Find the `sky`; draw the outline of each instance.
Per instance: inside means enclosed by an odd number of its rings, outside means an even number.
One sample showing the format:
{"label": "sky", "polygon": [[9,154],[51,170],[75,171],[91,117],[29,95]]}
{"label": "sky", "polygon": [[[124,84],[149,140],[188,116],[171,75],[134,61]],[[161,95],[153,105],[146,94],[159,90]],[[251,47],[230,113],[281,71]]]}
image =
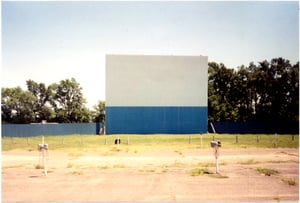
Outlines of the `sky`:
{"label": "sky", "polygon": [[197,1],[187,2],[170,1],[156,2],[146,2],[136,1],[132,2],[94,1],[87,2],[81,1],[72,2],[52,1],[48,2],[40,1],[27,2],[23,1],[2,1],[2,13],[1,18],[2,48],[1,87],[14,87],[19,86],[26,90],[26,80],[32,79],[36,82],[48,85],[67,79],[74,78],[81,85],[83,94],[87,101],[87,105],[90,109],[100,100],[105,100],[105,54],[192,55],[201,55],[208,56],[208,60],[224,64],[229,68],[235,68],[239,66],[280,57],[287,59],[294,65],[299,59],[299,6],[298,1],[287,2],[269,1],[254,2],[250,1],[238,2],[234,1],[212,2]]}

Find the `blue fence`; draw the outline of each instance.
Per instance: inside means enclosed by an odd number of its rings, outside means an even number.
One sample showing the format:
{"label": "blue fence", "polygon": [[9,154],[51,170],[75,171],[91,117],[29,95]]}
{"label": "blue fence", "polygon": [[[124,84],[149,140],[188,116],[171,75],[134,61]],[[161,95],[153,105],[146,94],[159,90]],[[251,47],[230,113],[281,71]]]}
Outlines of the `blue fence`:
{"label": "blue fence", "polygon": [[[87,135],[94,134],[98,134],[100,129],[101,125],[100,123],[66,123],[62,124],[1,124],[1,133],[2,137],[23,137],[43,135],[57,135],[78,134]],[[299,122],[235,122],[214,122],[213,124],[216,131],[218,133],[249,134],[257,134],[261,133],[266,134],[272,134],[276,133],[281,134],[299,134]],[[208,131],[213,132],[210,125],[208,125]]]}
{"label": "blue fence", "polygon": [[[221,133],[242,134],[276,134],[274,133],[283,134],[299,134],[299,123],[297,122],[292,122],[276,121],[270,122],[272,121],[266,122],[268,121],[262,121],[260,122],[214,122],[213,125],[215,129],[216,133]],[[209,132],[213,132],[212,128],[209,124],[208,128]]]}
{"label": "blue fence", "polygon": [[1,127],[1,133],[2,137],[25,137],[29,136],[48,135],[56,135],[77,134],[87,135],[90,134],[98,134],[99,132],[100,127],[100,123],[65,123],[61,124],[2,124]]}

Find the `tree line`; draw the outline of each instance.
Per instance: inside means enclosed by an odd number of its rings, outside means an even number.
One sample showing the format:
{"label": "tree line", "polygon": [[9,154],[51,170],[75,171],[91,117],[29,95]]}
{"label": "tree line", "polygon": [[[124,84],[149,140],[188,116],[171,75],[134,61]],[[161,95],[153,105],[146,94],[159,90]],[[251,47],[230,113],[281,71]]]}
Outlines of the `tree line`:
{"label": "tree line", "polygon": [[293,65],[288,60],[281,58],[275,58],[270,61],[264,60],[256,65],[252,62],[247,66],[241,65],[237,70],[226,68],[224,64],[218,64],[213,62],[209,63],[208,74],[208,117],[209,121],[229,121],[233,122],[242,121],[287,121],[299,121],[299,62]]}
{"label": "tree line", "polygon": [[[227,68],[224,64],[212,62],[208,63],[208,119],[210,122],[221,121],[228,121],[232,122],[243,121],[274,121],[299,121],[299,62],[293,65],[288,60],[281,58],[275,58],[270,61],[264,60],[256,65],[252,62],[247,66],[242,65],[236,69]],[[23,90],[19,87],[11,88],[2,88],[1,109],[2,123],[34,123],[43,121],[63,123],[78,122],[105,122],[105,101],[100,101],[93,107],[93,111],[85,107],[86,101],[82,93],[82,89],[79,83],[73,77],[47,86],[43,83],[38,83],[32,80],[26,80],[27,90]]]}
{"label": "tree line", "polygon": [[90,110],[85,106],[86,102],[85,98],[83,97],[82,88],[78,82],[73,78],[70,79],[62,80],[58,83],[55,83],[47,86],[43,83],[38,83],[32,80],[26,80],[27,90],[23,91],[20,87],[10,88],[2,88],[1,109],[2,119],[2,123],[38,123],[44,120],[48,122],[68,123],[79,122],[104,122],[105,103],[104,101],[100,101]]}

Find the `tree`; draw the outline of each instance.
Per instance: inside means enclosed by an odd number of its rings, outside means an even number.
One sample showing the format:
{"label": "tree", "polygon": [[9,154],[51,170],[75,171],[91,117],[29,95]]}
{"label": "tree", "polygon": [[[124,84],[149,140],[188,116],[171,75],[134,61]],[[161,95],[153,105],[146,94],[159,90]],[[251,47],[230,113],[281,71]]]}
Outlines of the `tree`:
{"label": "tree", "polygon": [[13,123],[27,123],[34,122],[35,120],[35,115],[34,110],[35,104],[37,101],[35,96],[33,95],[28,91],[24,91],[19,87],[15,87],[17,88],[2,88],[1,96],[2,95],[1,101],[2,119],[4,122]]}
{"label": "tree", "polygon": [[103,124],[105,123],[105,101],[98,101],[98,103],[93,107],[94,109],[93,113],[92,111],[93,117],[93,122],[99,122]]}
{"label": "tree", "polygon": [[73,122],[90,122],[90,112],[85,106],[86,101],[83,97],[82,90],[79,83],[73,78],[71,80],[67,79],[65,80],[61,80],[59,84],[53,84],[49,87],[52,93],[51,96],[51,102],[56,114],[55,120],[58,122],[68,123]]}
{"label": "tree", "polygon": [[41,122],[42,120],[46,120],[50,121],[54,117],[54,113],[51,107],[50,101],[51,97],[51,91],[49,87],[46,87],[44,83],[39,83],[39,84],[32,80],[27,80],[26,82],[28,91],[32,93],[36,98],[37,101],[33,110],[34,110],[35,114],[35,118],[36,122]]}
{"label": "tree", "polygon": [[227,69],[224,64],[218,64],[213,62],[209,64],[208,73],[209,77],[208,82],[208,105],[209,121],[236,121],[237,117],[238,109],[236,103],[236,98],[234,98],[235,83],[234,78],[235,77],[233,69]]}
{"label": "tree", "polygon": [[218,64],[213,62],[209,63],[208,74],[209,74],[208,83],[208,114],[210,121],[256,121],[260,120],[291,121],[299,121],[299,62],[292,66],[289,61],[282,58],[274,58],[269,62],[266,60],[260,62],[256,66],[252,61],[247,68],[242,65],[236,70],[228,69],[222,64]]}

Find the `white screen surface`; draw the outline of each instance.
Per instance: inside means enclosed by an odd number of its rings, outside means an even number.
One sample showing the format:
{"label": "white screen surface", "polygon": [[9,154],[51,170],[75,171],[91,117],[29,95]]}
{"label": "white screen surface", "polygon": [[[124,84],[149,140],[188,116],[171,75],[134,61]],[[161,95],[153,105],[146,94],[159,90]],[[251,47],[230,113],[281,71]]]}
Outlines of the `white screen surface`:
{"label": "white screen surface", "polygon": [[208,60],[207,56],[165,56],[143,55],[106,55],[106,105],[109,106],[207,106]]}

